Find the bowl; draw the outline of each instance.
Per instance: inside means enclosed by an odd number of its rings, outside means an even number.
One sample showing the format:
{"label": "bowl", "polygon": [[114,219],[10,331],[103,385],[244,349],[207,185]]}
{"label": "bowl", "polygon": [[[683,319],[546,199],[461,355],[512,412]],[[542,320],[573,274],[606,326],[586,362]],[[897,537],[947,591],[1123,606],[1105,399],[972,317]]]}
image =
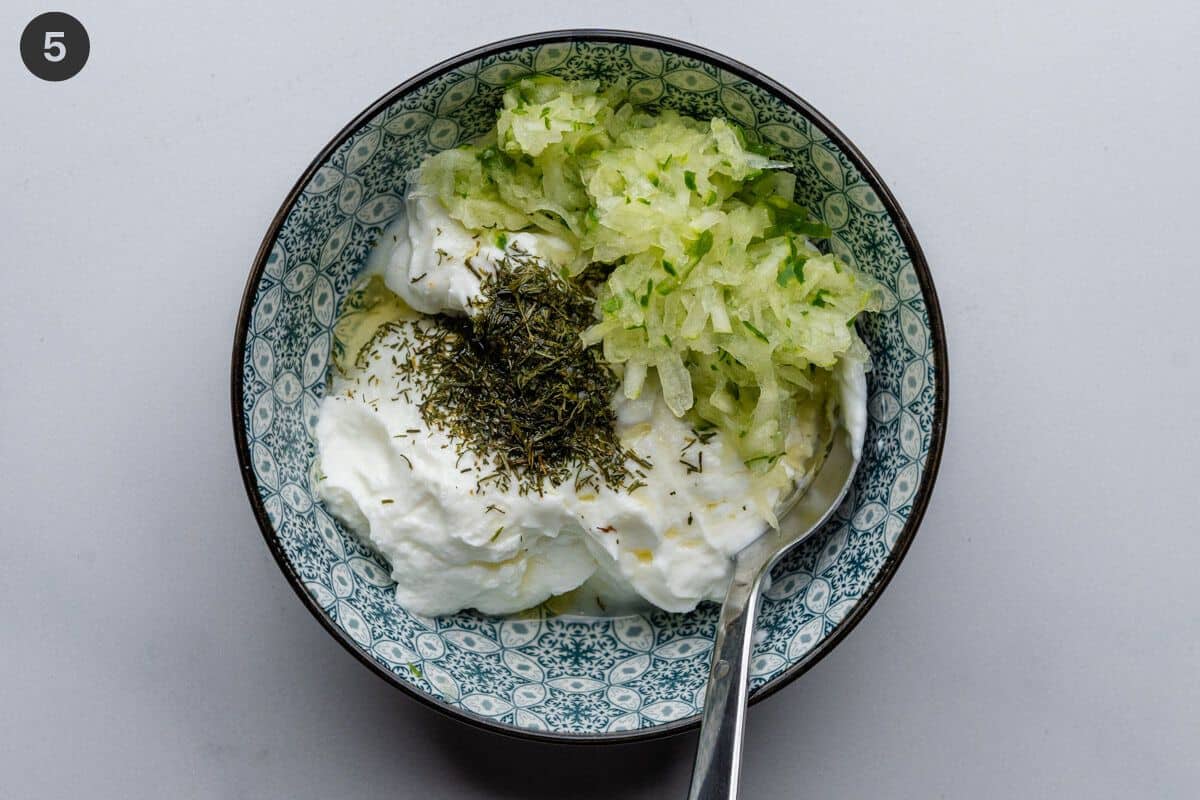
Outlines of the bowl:
{"label": "bowl", "polygon": [[723,116],[742,124],[748,136],[780,147],[798,174],[797,199],[833,228],[832,250],[877,278],[883,287],[884,308],[860,323],[875,364],[869,376],[869,423],[863,460],[850,494],[830,523],[776,567],[757,622],[759,632],[751,659],[752,703],[772,694],[824,657],[868,611],[895,571],[912,541],[931,495],[943,444],[947,410],[947,360],[939,307],[924,257],[903,211],[875,171],[844,135],[797,95],[739,62],[689,44],[647,34],[593,30],[544,32],[498,42],[446,60],[391,90],[347,125],[305,170],[273,219],[252,267],[236,329],[232,370],[232,409],[237,452],[251,506],[266,540],[287,580],[326,630],[375,673],[410,695],[470,724],[534,739],[577,742],[618,742],[662,736],[697,725],[718,609],[709,603],[686,615],[657,612],[614,618],[563,618],[535,610],[502,619],[469,612],[436,619],[408,612],[394,601],[387,566],[316,502],[310,482],[318,404],[325,388],[336,311],[379,234],[401,209],[405,177],[428,153],[470,141],[491,125],[505,84],[530,73],[626,82],[633,99],[701,117]]}

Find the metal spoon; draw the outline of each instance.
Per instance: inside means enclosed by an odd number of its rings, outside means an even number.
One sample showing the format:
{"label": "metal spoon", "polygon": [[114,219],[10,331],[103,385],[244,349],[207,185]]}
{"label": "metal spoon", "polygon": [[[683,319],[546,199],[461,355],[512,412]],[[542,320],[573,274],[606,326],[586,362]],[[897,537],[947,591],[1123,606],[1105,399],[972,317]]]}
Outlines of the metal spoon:
{"label": "metal spoon", "polygon": [[748,669],[753,630],[763,578],[775,562],[793,546],[805,540],[823,524],[838,507],[851,485],[861,454],[845,427],[839,427],[824,463],[809,487],[792,493],[779,507],[780,528],[769,531],[742,550],[734,557],[734,577],[721,608],[704,705],[699,742],[688,800],[736,800],[742,752],[744,724],[749,690]]}

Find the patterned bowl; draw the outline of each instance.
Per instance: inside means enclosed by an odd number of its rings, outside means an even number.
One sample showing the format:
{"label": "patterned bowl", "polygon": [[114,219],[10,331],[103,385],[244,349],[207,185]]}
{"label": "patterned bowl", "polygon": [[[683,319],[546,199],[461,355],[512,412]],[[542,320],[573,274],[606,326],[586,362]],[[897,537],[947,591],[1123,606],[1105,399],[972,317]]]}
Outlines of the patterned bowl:
{"label": "patterned bowl", "polygon": [[740,123],[750,136],[783,148],[799,176],[798,198],[833,228],[832,247],[841,257],[878,277],[884,288],[885,308],[860,326],[875,361],[870,377],[869,426],[863,462],[850,496],[824,529],[777,567],[757,623],[759,633],[752,660],[752,700],[761,700],[801,674],[832,649],[867,611],[891,577],[911,542],[930,497],[941,453],[946,419],[947,363],[939,308],[924,257],[900,208],[875,171],[839,131],[795,94],[738,62],[688,44],[644,34],[588,30],[541,33],[500,42],[451,58],[397,87],[353,120],[313,161],[286,199],[268,231],[251,271],[237,327],[232,366],[232,403],[237,450],[251,506],[279,566],[309,609],[333,636],[377,674],[420,700],[475,725],[502,732],[555,741],[615,742],[655,737],[697,725],[717,612],[711,604],[685,616],[660,612],[621,618],[558,618],[537,610],[502,619],[468,612],[437,619],[410,613],[395,603],[386,565],[315,502],[309,478],[314,451],[313,430],[328,368],[335,311],[380,232],[399,213],[406,175],[427,153],[471,140],[491,125],[504,84],[531,72],[626,82],[635,99],[701,117],[724,116]]}

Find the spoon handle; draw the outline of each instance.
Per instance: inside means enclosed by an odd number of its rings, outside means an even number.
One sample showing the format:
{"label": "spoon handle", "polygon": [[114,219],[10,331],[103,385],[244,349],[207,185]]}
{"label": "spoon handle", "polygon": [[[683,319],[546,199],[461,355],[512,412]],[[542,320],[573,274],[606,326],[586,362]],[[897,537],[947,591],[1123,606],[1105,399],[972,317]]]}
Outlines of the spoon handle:
{"label": "spoon handle", "polygon": [[741,762],[744,725],[749,688],[748,671],[753,629],[758,606],[763,571],[760,565],[747,563],[740,559],[735,562],[735,575],[721,609],[712,658],[710,677],[706,693],[699,740],[688,800],[736,800]]}

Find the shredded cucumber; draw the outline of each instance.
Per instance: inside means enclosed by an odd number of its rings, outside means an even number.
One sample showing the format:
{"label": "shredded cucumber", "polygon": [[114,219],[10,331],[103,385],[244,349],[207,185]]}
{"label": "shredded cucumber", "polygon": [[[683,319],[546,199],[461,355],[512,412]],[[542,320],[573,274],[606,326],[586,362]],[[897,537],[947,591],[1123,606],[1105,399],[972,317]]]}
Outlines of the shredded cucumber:
{"label": "shredded cucumber", "polygon": [[536,230],[557,235],[566,243],[566,272],[576,275],[595,261],[614,267],[598,293],[598,323],[584,334],[586,344],[601,344],[605,359],[622,371],[624,393],[637,397],[651,368],[656,372],[666,403],[676,415],[690,414],[732,436],[748,465],[768,470],[783,452],[788,423],[803,408],[826,408],[832,384],[830,371],[851,348],[862,348],[852,324],[859,313],[878,308],[873,281],[811,243],[831,232],[794,201],[795,177],[777,169],[787,166],[749,148],[740,129],[719,117],[705,123],[665,109],[655,115],[624,101],[619,88],[599,95],[597,83],[538,77],[519,81],[505,92],[496,128],[475,144],[436,154],[425,161],[418,181],[470,230]]}

